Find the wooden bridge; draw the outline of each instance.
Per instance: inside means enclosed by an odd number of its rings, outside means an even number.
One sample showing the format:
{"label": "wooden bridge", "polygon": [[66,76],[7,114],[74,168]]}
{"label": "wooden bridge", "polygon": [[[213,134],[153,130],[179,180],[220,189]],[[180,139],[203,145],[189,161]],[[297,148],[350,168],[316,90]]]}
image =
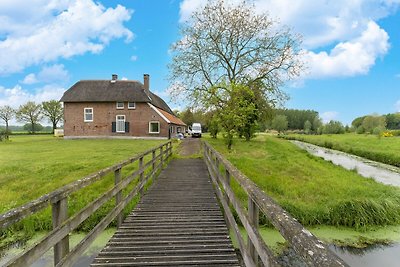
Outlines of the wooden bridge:
{"label": "wooden bridge", "polygon": [[[259,212],[263,213],[278,230],[307,266],[348,266],[341,259],[327,249],[325,245],[308,231],[211,147],[204,142],[204,159],[176,159],[169,161],[172,151],[172,143],[168,142],[160,146],[70,184],[25,205],[0,215],[0,227],[4,229],[26,217],[43,209],[50,204],[52,208],[53,230],[35,245],[29,248],[9,261],[5,266],[28,266],[33,263],[47,251],[54,246],[54,266],[72,266],[100,233],[115,219],[118,227],[117,231],[90,266],[276,266],[280,266],[275,255],[266,245],[258,231]],[[68,199],[71,194],[103,178],[109,173],[114,173],[115,185],[72,217],[68,218]],[[115,198],[116,205],[87,235],[75,248],[69,249],[69,234],[100,207],[111,198]],[[248,208],[244,208],[235,195],[231,187],[231,182],[241,187],[248,196]],[[142,196],[140,201],[124,221],[122,211],[136,195]],[[136,168],[132,174],[122,177],[122,167],[136,163]],[[239,247],[241,262],[239,261],[230,239],[230,233],[236,238]],[[137,183],[129,193],[123,193],[123,189],[133,182]],[[247,243],[240,232],[238,221],[245,229],[247,236]],[[145,194],[144,187],[153,179],[153,184]],[[236,220],[232,210],[237,213]]]}

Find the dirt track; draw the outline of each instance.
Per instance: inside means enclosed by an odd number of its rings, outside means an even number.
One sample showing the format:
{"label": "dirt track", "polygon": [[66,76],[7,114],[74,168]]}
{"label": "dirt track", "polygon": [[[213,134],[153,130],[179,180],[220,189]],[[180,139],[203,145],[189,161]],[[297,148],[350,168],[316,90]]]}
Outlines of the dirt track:
{"label": "dirt track", "polygon": [[179,155],[185,157],[189,157],[195,154],[199,154],[200,152],[201,147],[200,138],[196,138],[188,137],[184,139],[183,139],[179,149]]}

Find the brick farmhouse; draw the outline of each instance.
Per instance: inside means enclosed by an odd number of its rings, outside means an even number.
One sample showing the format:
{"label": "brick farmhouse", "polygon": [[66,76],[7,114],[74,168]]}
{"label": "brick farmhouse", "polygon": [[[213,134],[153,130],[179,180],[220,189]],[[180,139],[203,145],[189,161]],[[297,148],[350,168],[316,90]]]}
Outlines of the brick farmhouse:
{"label": "brick farmhouse", "polygon": [[150,91],[149,86],[149,75],[144,74],[144,84],[138,81],[126,80],[118,80],[118,76],[114,74],[111,80],[83,80],[78,82],[65,92],[60,101],[64,103],[64,138],[71,138],[120,137],[127,138],[170,138],[174,136],[179,132],[184,133],[186,129],[186,124],[176,117],[170,108],[161,98]]}

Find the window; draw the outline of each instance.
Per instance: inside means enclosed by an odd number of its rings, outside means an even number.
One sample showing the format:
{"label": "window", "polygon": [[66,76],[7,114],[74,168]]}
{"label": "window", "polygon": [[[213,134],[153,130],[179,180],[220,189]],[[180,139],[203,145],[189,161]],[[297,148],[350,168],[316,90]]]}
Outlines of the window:
{"label": "window", "polygon": [[135,102],[128,102],[128,109],[135,109]]}
{"label": "window", "polygon": [[84,108],[84,122],[92,122],[93,120],[93,108]]}
{"label": "window", "polygon": [[119,109],[124,109],[124,102],[117,102],[116,104],[116,108]]}
{"label": "window", "polygon": [[177,133],[182,133],[181,127],[177,127]]}
{"label": "window", "polygon": [[125,115],[117,115],[116,118],[116,132],[121,133],[125,133]]}
{"label": "window", "polygon": [[153,122],[149,122],[149,133],[160,133],[160,123],[157,121],[151,121]]}

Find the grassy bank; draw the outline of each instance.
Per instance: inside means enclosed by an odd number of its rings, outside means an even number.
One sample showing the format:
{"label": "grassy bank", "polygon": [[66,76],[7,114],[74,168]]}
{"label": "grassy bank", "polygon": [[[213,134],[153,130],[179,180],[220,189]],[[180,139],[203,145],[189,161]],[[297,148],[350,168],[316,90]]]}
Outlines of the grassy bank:
{"label": "grassy bank", "polygon": [[[43,135],[39,136],[11,136],[9,142],[0,142],[0,213],[39,197],[73,181],[77,180],[89,174],[114,164],[165,142],[157,140],[118,140],[114,139],[84,140],[68,140]],[[108,175],[103,179],[73,194],[69,199],[69,213],[73,214],[114,185],[113,175]],[[15,226],[11,231],[23,230],[24,234],[35,231],[51,229],[51,212],[49,208],[44,211],[25,220]],[[80,226],[80,230],[87,230],[114,205],[113,199]],[[123,175],[133,170],[136,166],[123,169]]]}
{"label": "grassy bank", "polygon": [[327,135],[288,135],[286,138],[299,140],[328,148],[338,150],[376,161],[400,167],[400,137],[383,137],[379,138],[374,135],[366,135],[350,133],[349,134]]}
{"label": "grassy bank", "polygon": [[[395,225],[400,223],[400,189],[380,184],[371,179],[363,178],[354,172],[345,170],[321,159],[311,155],[285,140],[263,135],[249,142],[242,140],[236,140],[232,151],[228,152],[222,139],[207,139],[210,143],[238,168],[288,211],[304,225],[321,225],[344,226],[360,229],[376,225]],[[236,189],[239,198],[245,201],[245,195]]]}

